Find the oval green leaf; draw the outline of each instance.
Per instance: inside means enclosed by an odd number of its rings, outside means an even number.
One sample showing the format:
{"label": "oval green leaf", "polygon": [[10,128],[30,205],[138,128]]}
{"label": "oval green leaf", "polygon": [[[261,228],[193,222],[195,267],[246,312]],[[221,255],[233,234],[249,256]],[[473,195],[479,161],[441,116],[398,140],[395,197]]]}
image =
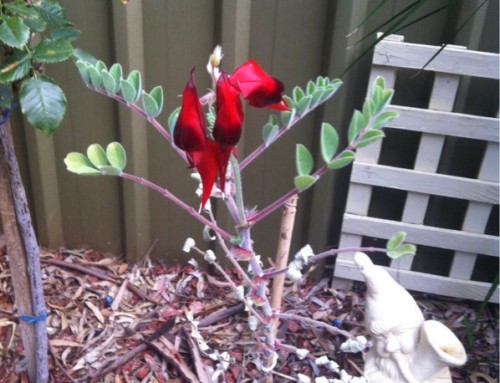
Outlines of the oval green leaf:
{"label": "oval green leaf", "polygon": [[297,144],[296,149],[296,164],[297,172],[299,176],[308,175],[311,173],[314,163],[313,162],[313,158],[311,154],[307,148],[302,144]]}
{"label": "oval green leaf", "polygon": [[100,175],[101,173],[100,171],[92,167],[90,162],[87,157],[80,153],[76,152],[72,152],[68,154],[64,160],[65,165],[66,163],[67,170],[73,173],[81,175]]}
{"label": "oval green leaf", "polygon": [[33,54],[33,61],[41,63],[52,63],[61,62],[67,59],[72,56],[73,52],[73,48],[68,40],[53,40],[43,39],[35,48]]}
{"label": "oval green leaf", "polygon": [[400,246],[404,241],[406,237],[406,233],[402,231],[400,231],[393,234],[388,241],[386,247],[387,250],[393,250]]}
{"label": "oval green leaf", "polygon": [[106,91],[107,92],[111,94],[116,94],[119,88],[119,83],[117,83],[112,75],[108,72],[104,70],[101,74],[103,86]]}
{"label": "oval green leaf", "polygon": [[18,17],[13,17],[5,16],[0,22],[0,40],[6,45],[14,48],[21,49],[28,43],[30,32],[28,26],[24,23],[22,19]]}
{"label": "oval green leaf", "polygon": [[349,150],[346,150],[342,152],[338,158],[332,161],[327,164],[328,169],[339,169],[348,165],[354,161],[355,157],[355,153]]}
{"label": "oval green leaf", "polygon": [[311,186],[317,181],[318,177],[313,176],[309,175],[301,175],[294,177],[294,184],[297,189],[302,192],[303,191],[307,189]]}
{"label": "oval green leaf", "polygon": [[149,94],[145,92],[143,92],[142,97],[143,108],[148,118],[155,118],[160,113],[160,109],[159,106],[154,98]]}
{"label": "oval green leaf", "polygon": [[387,251],[387,254],[390,258],[395,259],[407,255],[411,255],[411,256],[416,254],[416,246],[411,244],[405,244],[393,250]]}
{"label": "oval green leaf", "polygon": [[326,163],[329,163],[335,154],[338,148],[338,143],[339,139],[338,134],[332,125],[328,123],[323,123],[321,127],[320,140],[321,152],[323,159]]}
{"label": "oval green leaf", "polygon": [[385,133],[383,131],[379,130],[370,130],[365,133],[356,145],[356,148],[362,148],[372,143],[385,137]]}
{"label": "oval green leaf", "polygon": [[117,142],[113,142],[108,145],[106,149],[106,154],[108,161],[112,167],[119,169],[122,172],[126,165],[126,153],[122,145]]}
{"label": "oval green leaf", "polygon": [[19,51],[13,54],[13,55],[6,57],[0,65],[0,83],[6,83],[15,81],[19,80],[24,77],[28,74],[31,67],[31,62],[28,53]]}
{"label": "oval green leaf", "polygon": [[90,161],[94,167],[99,168],[99,167],[107,165],[108,163],[105,152],[101,145],[97,144],[91,144],[87,149],[87,156]]}

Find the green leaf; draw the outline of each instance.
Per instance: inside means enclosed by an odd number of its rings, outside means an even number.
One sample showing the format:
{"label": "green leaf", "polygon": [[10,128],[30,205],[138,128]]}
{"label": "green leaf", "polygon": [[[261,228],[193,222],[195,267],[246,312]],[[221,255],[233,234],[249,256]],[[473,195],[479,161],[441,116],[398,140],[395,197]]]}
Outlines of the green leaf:
{"label": "green leaf", "polygon": [[31,62],[28,53],[21,51],[19,51],[8,57],[0,64],[0,83],[14,82],[24,77],[28,74],[31,67]]}
{"label": "green leaf", "polygon": [[291,109],[293,109],[295,105],[295,103],[293,99],[286,95],[284,95],[283,98],[286,103],[287,106]]}
{"label": "green leaf", "polygon": [[294,177],[294,184],[297,189],[302,192],[311,186],[316,182],[318,178],[317,176],[305,175],[301,175]]}
{"label": "green leaf", "polygon": [[66,18],[62,7],[58,3],[46,0],[44,0],[39,3],[36,6],[42,18],[49,24],[54,27],[63,26],[69,24]]}
{"label": "green leaf", "polygon": [[339,79],[337,82],[333,82],[333,83],[325,87],[324,91],[322,95],[321,102],[323,102],[330,98],[335,94],[342,84],[342,83]]}
{"label": "green leaf", "polygon": [[98,60],[91,54],[79,48],[75,48],[73,51],[73,56],[76,62],[80,60],[89,65],[94,66],[95,66]]}
{"label": "green leaf", "polygon": [[356,145],[356,148],[361,148],[366,146],[385,137],[385,133],[383,131],[379,130],[370,130],[365,133]]}
{"label": "green leaf", "polygon": [[35,18],[39,17],[39,15],[38,11],[23,1],[24,2],[20,2],[8,3],[2,5],[10,12],[10,13],[18,16],[22,18],[32,19]]}
{"label": "green leaf", "polygon": [[316,90],[316,83],[311,80],[309,80],[307,84],[306,91],[307,95],[312,95]]}
{"label": "green leaf", "polygon": [[292,95],[293,93],[293,98],[294,104],[298,103],[303,97],[305,97],[304,91],[298,86],[296,86],[293,90]]}
{"label": "green leaf", "polygon": [[88,147],[87,152],[87,156],[90,161],[94,167],[99,168],[108,164],[106,154],[104,150],[101,145],[97,144],[93,144]]}
{"label": "green leaf", "polygon": [[77,40],[81,33],[81,31],[71,26],[62,26],[52,31],[51,34],[52,39],[57,40],[61,40],[72,41]]}
{"label": "green leaf", "polygon": [[181,107],[177,107],[171,112],[168,118],[168,123],[169,129],[171,136],[173,136],[173,132]]}
{"label": "green leaf", "polygon": [[379,106],[378,104],[378,108],[377,112],[380,112],[387,107],[391,100],[394,92],[392,89],[384,89],[382,92],[382,96]]}
{"label": "green leaf", "polygon": [[296,103],[296,107],[295,108],[298,115],[303,115],[308,109],[312,99],[312,96],[306,96]]}
{"label": "green leaf", "polygon": [[296,149],[296,164],[297,172],[299,176],[305,175],[309,175],[313,168],[313,158],[311,154],[307,148],[302,144],[297,144]]}
{"label": "green leaf", "polygon": [[263,140],[265,144],[266,148],[272,142],[277,133],[278,133],[279,129],[278,125],[274,125],[270,121],[263,126],[262,133]]}
{"label": "green leaf", "polygon": [[161,111],[159,106],[154,97],[153,97],[149,94],[145,92],[143,92],[142,97],[142,101],[144,110],[148,118],[154,118],[159,115],[160,111]]}
{"label": "green leaf", "polygon": [[99,60],[95,63],[94,67],[98,72],[107,71],[107,69],[106,65],[103,61]]}
{"label": "green leaf", "polygon": [[349,144],[352,144],[359,134],[364,127],[364,120],[362,115],[360,111],[356,110],[353,115],[348,129],[348,140]]}
{"label": "green leaf", "polygon": [[125,81],[122,81],[122,93],[124,97],[127,102],[132,104],[136,102],[140,96],[142,87],[141,86],[141,76],[139,71],[133,70],[129,75]]}
{"label": "green leaf", "polygon": [[33,61],[41,63],[54,63],[63,61],[67,59],[72,56],[73,52],[73,48],[70,43],[66,40],[53,40],[43,39],[35,48],[33,52]]}
{"label": "green leaf", "polygon": [[282,111],[280,114],[281,120],[284,126],[287,127],[291,121],[292,111]]}
{"label": "green leaf", "polygon": [[[316,80],[316,83],[317,87],[323,88],[325,85],[325,79],[328,80],[327,78],[321,77],[323,76],[318,76]],[[330,81],[326,81],[328,82]]]}
{"label": "green leaf", "polygon": [[75,65],[76,65],[79,72],[83,80],[88,87],[92,84],[89,69],[89,65],[83,61],[82,60],[78,60]]}
{"label": "green leaf", "polygon": [[45,76],[38,76],[23,81],[20,91],[19,96],[22,113],[31,125],[47,134],[49,134],[59,126],[64,116],[67,102],[64,94],[61,88],[51,79]]}
{"label": "green leaf", "polygon": [[395,259],[407,255],[415,255],[416,253],[416,246],[411,244],[405,244],[395,249],[387,251],[387,254],[390,258]]}
{"label": "green leaf", "polygon": [[372,124],[371,129],[375,130],[383,128],[391,121],[398,117],[398,112],[392,111],[387,111],[378,115],[375,120]]}
{"label": "green leaf", "polygon": [[106,165],[104,165],[99,167],[99,170],[106,175],[117,176],[118,176],[123,172],[120,169],[112,166]]}
{"label": "green leaf", "polygon": [[394,233],[389,239],[387,243],[386,248],[388,250],[393,250],[402,245],[406,237],[406,233],[402,231],[401,231]]}
{"label": "green leaf", "polygon": [[375,104],[373,100],[369,99],[365,99],[362,112],[364,121],[364,126],[367,126],[370,120],[374,114],[375,106]]}
{"label": "green leaf", "polygon": [[121,82],[123,73],[121,65],[118,63],[116,63],[112,65],[108,72],[114,79],[117,84],[120,85],[120,80]]}
{"label": "green leaf", "polygon": [[338,148],[338,143],[339,139],[338,134],[332,125],[327,123],[323,123],[321,127],[320,140],[321,152],[323,159],[327,163],[329,163],[335,154]]}
{"label": "green leaf", "polygon": [[0,84],[0,107],[5,109],[9,109],[12,107],[13,97],[13,93],[11,84]]}
{"label": "green leaf", "polygon": [[342,152],[338,158],[332,161],[327,164],[327,167],[332,170],[335,169],[339,169],[348,165],[354,161],[355,157],[355,153],[349,150],[346,150]]}
{"label": "green leaf", "polygon": [[28,43],[30,32],[28,27],[23,21],[23,20],[17,17],[4,17],[0,24],[0,38],[4,43],[5,45],[16,48],[21,49]]}
{"label": "green leaf", "polygon": [[80,175],[101,175],[102,173],[98,170],[92,167],[90,162],[87,157],[80,153],[76,152],[72,152],[68,154],[64,160],[65,165],[66,163],[67,170],[73,173]]}
{"label": "green leaf", "polygon": [[115,94],[118,92],[119,88],[119,83],[116,82],[114,78],[109,72],[105,71],[101,72],[102,83],[106,92],[110,93],[111,94]]}
{"label": "green leaf", "polygon": [[106,149],[106,154],[108,161],[112,167],[119,169],[122,172],[126,165],[126,153],[122,145],[117,142],[113,142],[108,145]]}
{"label": "green leaf", "polygon": [[88,66],[88,67],[91,83],[95,88],[100,89],[101,89],[103,85],[102,72],[92,66]]}

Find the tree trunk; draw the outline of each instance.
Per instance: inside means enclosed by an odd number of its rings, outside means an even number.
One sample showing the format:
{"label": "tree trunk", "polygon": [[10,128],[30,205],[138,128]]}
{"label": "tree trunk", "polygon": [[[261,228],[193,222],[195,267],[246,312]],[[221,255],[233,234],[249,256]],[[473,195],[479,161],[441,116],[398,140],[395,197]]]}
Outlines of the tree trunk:
{"label": "tree trunk", "polygon": [[10,133],[10,125],[8,119],[0,124],[0,215],[6,242],[18,316],[20,317],[20,330],[26,356],[29,380],[38,383],[44,383],[48,381],[48,341],[44,317],[46,310],[41,279],[41,272],[39,258],[39,250],[32,224],[24,188],[22,183]]}

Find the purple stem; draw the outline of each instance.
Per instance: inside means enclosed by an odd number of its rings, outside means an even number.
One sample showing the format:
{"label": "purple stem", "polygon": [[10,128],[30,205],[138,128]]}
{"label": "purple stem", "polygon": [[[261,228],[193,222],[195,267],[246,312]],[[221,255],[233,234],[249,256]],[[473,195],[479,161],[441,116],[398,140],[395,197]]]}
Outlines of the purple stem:
{"label": "purple stem", "polygon": [[219,234],[227,240],[231,240],[231,235],[195,210],[195,209],[181,200],[173,194],[167,189],[165,189],[141,177],[126,173],[122,172],[120,175],[122,178],[130,180],[145,186],[159,193],[173,202],[183,209],[192,216],[199,220],[202,223],[206,225]]}
{"label": "purple stem", "polygon": [[330,256],[338,254],[344,252],[385,252],[386,250],[385,248],[367,247],[351,247],[353,248],[331,249],[323,252],[310,257],[307,261],[312,264]]}

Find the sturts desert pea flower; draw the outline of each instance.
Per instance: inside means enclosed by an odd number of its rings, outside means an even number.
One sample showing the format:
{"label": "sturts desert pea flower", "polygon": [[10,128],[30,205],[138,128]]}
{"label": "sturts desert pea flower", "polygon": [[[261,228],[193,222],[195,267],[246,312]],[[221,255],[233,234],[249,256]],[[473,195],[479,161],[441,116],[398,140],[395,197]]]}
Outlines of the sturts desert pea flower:
{"label": "sturts desert pea flower", "polygon": [[[230,77],[223,71],[216,68],[223,53],[219,52],[217,60],[210,58],[209,72],[218,74],[215,93],[216,105],[215,104],[216,116],[212,133],[213,141],[208,135],[200,102],[194,81],[194,68],[191,72],[191,77],[183,91],[181,108],[174,129],[174,143],[181,149],[186,151],[190,167],[196,169],[200,175],[203,188],[200,208],[204,207],[210,195],[218,173],[221,190],[224,194],[226,171],[231,154],[236,155],[236,146],[241,136],[244,115],[240,95],[248,101],[250,105],[257,107],[265,107],[280,110],[289,110],[282,96],[284,85],[278,80],[268,74],[253,60],[249,60],[236,69]],[[217,61],[215,65],[211,61]]]}

